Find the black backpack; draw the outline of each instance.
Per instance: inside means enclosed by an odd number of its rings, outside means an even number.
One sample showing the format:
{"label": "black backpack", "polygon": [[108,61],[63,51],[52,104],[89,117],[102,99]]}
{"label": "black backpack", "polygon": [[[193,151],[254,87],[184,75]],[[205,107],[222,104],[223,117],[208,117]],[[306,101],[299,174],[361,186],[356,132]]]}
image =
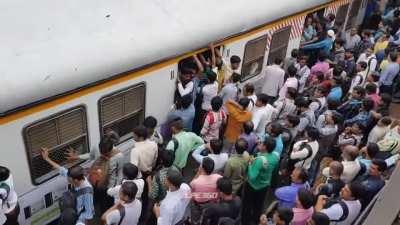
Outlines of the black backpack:
{"label": "black backpack", "polygon": [[93,188],[91,187],[85,187],[78,190],[71,190],[64,192],[60,200],[59,201],[59,205],[60,211],[62,211],[66,209],[73,209],[77,218],[86,210],[85,208],[80,210],[79,212],[77,209],[77,198],[82,195],[90,193],[91,194],[93,194]]}
{"label": "black backpack", "polygon": [[349,209],[346,203],[342,201],[338,201],[337,204],[339,204],[342,209],[343,213],[341,217],[337,220],[331,220],[329,221],[336,222],[340,222],[344,221],[348,218],[349,214]]}
{"label": "black backpack", "polygon": [[117,225],[120,225],[122,222],[125,216],[125,212],[126,214],[125,209],[125,207],[124,206],[120,206],[119,208],[118,206],[118,210],[120,215],[120,219]]}
{"label": "black backpack", "polygon": [[2,201],[3,206],[5,204],[7,204],[7,207],[9,207],[8,199],[10,192],[11,189],[9,185],[3,182],[4,183],[0,183],[0,189],[4,189],[6,193],[6,195],[5,196],[1,196],[0,194],[0,198]]}
{"label": "black backpack", "polygon": [[305,158],[301,159],[290,159],[290,155],[289,153],[289,157],[288,168],[291,170],[289,171],[293,171],[294,168],[296,163],[303,161],[301,167],[303,167],[306,160],[310,158],[312,156],[313,152],[312,148],[308,143],[304,142],[300,145],[299,149],[301,150],[306,149],[307,151],[307,156]]}

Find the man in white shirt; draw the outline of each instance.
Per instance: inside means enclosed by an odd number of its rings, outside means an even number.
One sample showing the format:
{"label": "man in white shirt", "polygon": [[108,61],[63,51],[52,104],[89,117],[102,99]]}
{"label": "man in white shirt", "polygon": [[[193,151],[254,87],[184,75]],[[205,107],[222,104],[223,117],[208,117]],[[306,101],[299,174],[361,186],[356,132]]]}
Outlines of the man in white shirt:
{"label": "man in white shirt", "polygon": [[360,43],[361,39],[361,38],[357,33],[357,29],[353,27],[349,33],[343,32],[344,36],[343,34],[344,37],[342,37],[345,41],[345,46],[344,44],[345,49],[353,49]]}
{"label": "man in white shirt", "polygon": [[137,193],[138,189],[135,183],[131,182],[126,182],[121,185],[121,190],[120,188],[119,195],[120,201],[118,202],[103,214],[102,219],[106,225],[116,225],[114,224],[123,225],[135,225],[138,223],[142,208],[141,202],[137,199],[135,197]]}
{"label": "man in white shirt", "polygon": [[367,76],[376,70],[377,63],[377,59],[372,48],[373,47],[368,47],[365,52],[360,55],[356,63],[363,62],[367,63],[367,67],[366,72],[367,70]]}
{"label": "man in white shirt", "polygon": [[154,205],[153,211],[157,219],[157,225],[184,225],[184,220],[185,212],[191,199],[191,190],[189,186],[185,183],[183,183],[183,177],[179,171],[172,169],[168,169],[167,175],[166,184],[168,188],[167,194],[163,201],[162,200],[160,205]]}
{"label": "man in white shirt", "polygon": [[340,194],[341,200],[334,204],[330,206],[326,206],[328,198],[326,195],[320,195],[317,202],[315,207],[315,211],[324,213],[330,218],[331,224],[340,225],[351,225],[356,219],[361,211],[361,204],[359,199],[361,199],[364,192],[364,187],[359,183],[351,183],[342,188]]}
{"label": "man in white shirt", "polygon": [[281,89],[284,83],[284,81],[285,71],[281,68],[282,60],[283,59],[277,58],[276,57],[274,64],[266,67],[265,73],[262,80],[259,81],[261,81],[263,86],[262,89],[262,93],[263,93],[267,94],[270,98],[274,100],[278,95],[279,90]]}
{"label": "man in white shirt", "polygon": [[351,94],[355,86],[363,86],[366,81],[367,77],[367,68],[368,66],[366,62],[362,61],[358,63],[357,62],[356,69],[357,73],[352,79],[349,91]]}
{"label": "man in white shirt", "polygon": [[202,110],[203,110],[206,112],[211,110],[211,99],[216,96],[217,96],[218,90],[218,82],[216,81],[217,77],[217,75],[213,72],[209,72],[207,73],[208,83],[202,89],[203,100],[201,106]]}
{"label": "man in white shirt", "polygon": [[272,105],[268,104],[269,98],[269,96],[265,94],[260,94],[258,95],[257,96],[257,100],[255,104],[255,106],[252,111],[252,121],[254,126],[254,130],[257,135],[260,136],[264,136],[266,127],[267,124],[272,121],[272,119],[276,114],[275,109]]}
{"label": "man in white shirt", "polygon": [[311,164],[318,151],[319,147],[318,139],[319,135],[319,133],[317,129],[312,127],[308,127],[306,130],[305,134],[306,140],[299,141],[294,144],[292,153],[290,154],[290,158],[291,160],[295,160],[297,161],[295,165],[296,168],[303,168],[307,170],[311,167]]}
{"label": "man in white shirt", "polygon": [[314,94],[314,101],[312,101],[309,107],[314,113],[315,111],[316,116],[318,116],[323,113],[323,112],[326,107],[326,101],[327,89],[322,86],[319,86],[315,89]]}
{"label": "man in white shirt", "polygon": [[134,128],[133,133],[133,137],[136,142],[134,147],[131,151],[131,158],[130,162],[137,166],[143,175],[149,174],[152,170],[155,165],[157,158],[158,151],[158,147],[156,143],[147,139],[148,135],[146,127],[141,125]]}
{"label": "man in white shirt", "polygon": [[0,167],[0,220],[0,224],[18,224],[19,209],[18,202],[18,197],[16,192],[14,188],[13,178],[8,168],[1,166]]}
{"label": "man in white shirt", "polygon": [[234,73],[233,73],[230,79],[230,82],[228,83],[224,86],[219,94],[219,95],[223,100],[224,105],[228,100],[236,101],[238,97],[238,93],[239,91],[238,86],[238,82],[240,82],[240,78],[241,78],[240,74]]}
{"label": "man in white shirt", "polygon": [[307,64],[307,57],[304,56],[300,58],[299,62],[295,64],[295,66],[297,70],[297,77],[299,81],[299,86],[298,91],[299,93],[303,93],[305,86],[311,71]]}
{"label": "man in white shirt", "polygon": [[279,99],[282,99],[286,97],[287,90],[289,87],[293,88],[297,90],[299,85],[299,82],[297,78],[295,77],[297,72],[297,70],[293,65],[288,68],[288,73],[289,77],[288,78],[285,82],[282,88],[280,89],[279,94]]}
{"label": "man in white shirt", "polygon": [[273,117],[280,121],[285,120],[288,115],[292,114],[296,114],[297,106],[294,104],[297,93],[296,89],[289,87],[288,87],[285,98],[275,101],[273,105],[274,106],[276,111],[276,115]]}
{"label": "man in white shirt", "polygon": [[[205,157],[207,157],[211,158],[214,162],[214,172],[218,172],[222,170],[225,166],[225,165],[229,158],[228,153],[221,153],[221,152],[223,148],[223,141],[219,139],[216,139],[212,140],[207,144],[202,145],[197,148],[196,149],[192,154],[193,157],[200,165]],[[208,154],[204,154],[204,151],[209,151]]]}

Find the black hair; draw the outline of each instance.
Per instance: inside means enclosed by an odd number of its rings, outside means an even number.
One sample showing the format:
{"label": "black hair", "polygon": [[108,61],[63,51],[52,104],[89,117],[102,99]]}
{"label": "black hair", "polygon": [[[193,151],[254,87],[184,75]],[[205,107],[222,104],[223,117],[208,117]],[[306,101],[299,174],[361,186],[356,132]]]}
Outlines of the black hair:
{"label": "black hair", "polygon": [[353,88],[353,92],[359,93],[358,94],[362,97],[366,96],[365,95],[365,89],[361,86],[357,86]]}
{"label": "black hair", "polygon": [[222,177],[217,180],[217,189],[221,192],[227,195],[231,195],[232,193],[232,183],[230,179],[226,177]]}
{"label": "black hair", "polygon": [[175,155],[173,151],[165,150],[161,150],[160,152],[159,150],[160,157],[162,164],[165,168],[171,167],[172,166],[175,159]]}
{"label": "black hair", "polygon": [[374,83],[368,83],[365,87],[366,93],[369,94],[376,94],[377,90],[377,85]]}
{"label": "black hair", "polygon": [[340,77],[343,71],[343,67],[340,65],[335,65],[333,68],[333,78],[338,77]]}
{"label": "black hair", "polygon": [[328,216],[326,214],[319,212],[314,212],[313,216],[312,214],[312,219],[314,222],[314,224],[319,225],[328,225],[330,224],[330,220]]}
{"label": "black hair", "polygon": [[[167,172],[167,179],[175,188],[179,188],[180,186],[183,182],[183,177],[181,173],[181,172],[176,169],[172,168],[169,168]],[[204,163],[204,160],[203,161]]]}
{"label": "black hair", "polygon": [[73,179],[80,180],[84,180],[85,178],[85,174],[84,169],[80,166],[73,166],[75,167],[71,167],[68,171],[67,176]]}
{"label": "black hair", "polygon": [[343,40],[339,38],[337,38],[336,40],[335,38],[335,43],[341,46],[345,45],[344,44],[344,40]]}
{"label": "black hair", "polygon": [[317,80],[320,82],[324,81],[325,77],[325,74],[323,72],[319,71],[317,71],[315,77],[316,75]]}
{"label": "black hair", "polygon": [[308,174],[307,170],[301,167],[302,168],[297,168],[299,169],[299,173],[298,177],[302,182],[303,183],[307,182],[309,178],[309,174]]}
{"label": "black hair", "polygon": [[389,57],[392,62],[396,62],[397,58],[397,53],[395,52],[391,52],[389,55]]}
{"label": "black hair", "polygon": [[238,63],[242,62],[241,61],[240,57],[236,55],[232,55],[234,56],[231,56],[230,61],[231,64]]}
{"label": "black hair", "polygon": [[243,126],[244,133],[248,135],[254,130],[254,125],[252,121],[248,121],[244,123]]}
{"label": "black hair", "polygon": [[311,102],[310,101],[310,100],[304,97],[299,97],[295,99],[295,105],[300,108],[308,108]]}
{"label": "black hair", "polygon": [[4,181],[8,179],[10,175],[10,171],[7,167],[1,166],[0,167],[0,182]]}
{"label": "black hair", "polygon": [[276,212],[278,215],[279,219],[284,221],[285,225],[290,225],[291,221],[293,220],[294,214],[292,210],[292,209],[282,207],[278,207],[276,211]]}
{"label": "black hair", "polygon": [[374,107],[374,102],[369,98],[365,98],[367,99],[363,99],[362,102],[362,108],[366,111],[371,111]]}
{"label": "black hair", "polygon": [[182,118],[178,117],[174,119],[173,119],[170,124],[170,126],[180,131],[181,130],[183,130],[183,122]]}
{"label": "black hair", "polygon": [[314,127],[309,126],[307,127],[306,127],[305,131],[307,134],[307,136],[312,140],[310,141],[314,141],[318,139],[319,139],[319,133],[318,129]]}
{"label": "black hair", "polygon": [[126,196],[131,200],[134,200],[138,191],[138,187],[137,186],[134,182],[128,182],[130,181],[122,183],[120,190],[121,193]]}
{"label": "black hair", "polygon": [[122,168],[122,172],[125,178],[127,178],[129,180],[133,180],[137,178],[139,171],[137,166],[131,163],[125,163]]}
{"label": "black hair", "polygon": [[217,74],[215,72],[211,71],[207,71],[207,77],[210,84],[211,82],[211,84],[215,82],[217,78]]}
{"label": "black hair", "polygon": [[180,71],[182,75],[191,74],[193,73],[191,69],[186,67],[182,67]]}
{"label": "black hair", "polygon": [[292,66],[289,66],[287,70],[288,70],[288,73],[289,77],[293,77],[296,76],[297,72],[297,70],[295,66],[294,65],[290,65]]}
{"label": "black hair", "polygon": [[241,75],[237,73],[234,72],[231,77],[233,83],[236,83],[240,81],[241,77]]}
{"label": "black hair", "polygon": [[212,109],[214,112],[218,112],[221,108],[223,104],[223,100],[220,96],[216,96],[212,98],[211,101],[211,105]]}
{"label": "black hair", "polygon": [[140,126],[136,126],[133,130],[133,133],[140,138],[146,139],[148,136],[148,130],[142,125],[138,125]]}
{"label": "black hair", "polygon": [[321,51],[318,53],[318,61],[323,62],[321,61],[325,61],[327,57],[325,53]]}
{"label": "black hair", "polygon": [[242,109],[246,109],[250,103],[250,99],[245,97],[243,98],[241,98],[238,103],[244,108]]}
{"label": "black hair", "polygon": [[291,57],[296,58],[298,57],[299,53],[299,49],[293,49],[291,52]]}
{"label": "black hair", "polygon": [[296,115],[292,114],[288,114],[290,115],[287,115],[287,118],[288,122],[292,124],[294,128],[295,127],[300,123],[300,117]]}
{"label": "black hair", "polygon": [[343,117],[340,113],[336,112],[332,112],[331,116],[334,123],[335,124],[341,124],[343,121]]}
{"label": "black hair", "polygon": [[385,161],[386,160],[380,159],[373,159],[372,162],[372,164],[376,165],[378,167],[378,171],[381,172],[382,172],[386,171],[388,166],[387,165]]}
{"label": "black hair", "polygon": [[186,109],[190,107],[188,106],[192,105],[193,99],[193,98],[192,94],[189,94],[185,95],[180,98],[180,102],[183,109]]}
{"label": "black hair", "polygon": [[213,152],[213,153],[218,154],[222,151],[223,147],[223,141],[219,139],[214,139],[210,141],[210,146]]}
{"label": "black hair", "polygon": [[335,100],[330,98],[328,98],[327,101],[327,108],[330,110],[336,110],[340,105],[341,104],[340,101]]}
{"label": "black hair", "polygon": [[248,146],[248,142],[244,139],[243,138],[239,138],[236,142],[235,145],[235,149],[238,154],[243,154],[243,152],[247,150]]}
{"label": "black hair", "polygon": [[356,199],[362,199],[363,196],[365,192],[364,186],[361,183],[357,182],[353,182],[349,184],[348,185],[348,186],[351,192],[352,197],[354,197]]}
{"label": "black hair", "polygon": [[357,64],[359,64],[361,68],[365,70],[368,66],[368,64],[366,62],[362,61]]}
{"label": "black hair", "polygon": [[282,59],[278,57],[274,59],[274,64],[279,65],[282,63]]}
{"label": "black hair", "polygon": [[245,91],[250,93],[254,93],[255,89],[254,85],[250,83],[246,83],[244,87]]}
{"label": "black hair", "polygon": [[295,99],[297,95],[297,90],[295,88],[291,87],[287,87],[287,94],[291,99]]}
{"label": "black hair", "polygon": [[144,126],[147,128],[153,129],[156,128],[158,122],[156,118],[152,116],[147,116],[149,117],[146,117],[143,123],[143,127]]}
{"label": "black hair", "polygon": [[98,147],[99,145],[99,151],[101,155],[105,155],[110,153],[112,150],[114,146],[114,141],[108,137],[106,136],[104,136],[100,141]]}
{"label": "black hair", "polygon": [[278,122],[272,122],[269,124],[270,128],[271,135],[277,137],[279,135],[283,132],[283,128],[281,124]]}
{"label": "black hair", "polygon": [[263,93],[259,94],[257,96],[257,101],[260,101],[263,105],[267,105],[269,101],[269,96]]}
{"label": "black hair", "polygon": [[272,153],[276,146],[276,142],[274,138],[270,137],[266,137],[263,142],[264,147],[265,145],[266,150],[268,153]]}
{"label": "black hair", "polygon": [[304,188],[301,188],[298,192],[298,199],[301,204],[302,205],[304,209],[308,209],[312,207],[313,207],[315,201],[313,193],[311,191]]}
{"label": "black hair", "polygon": [[366,127],[361,121],[358,121],[356,122],[352,125],[357,125],[360,130],[363,131],[367,128]]}
{"label": "black hair", "polygon": [[215,165],[214,161],[210,157],[206,157],[204,158],[203,159],[201,165],[201,169],[202,167],[204,171],[205,171],[207,175],[209,175],[213,172]]}
{"label": "black hair", "polygon": [[326,88],[323,86],[318,86],[317,89],[320,93],[321,91],[321,94],[325,96],[328,92],[327,88]]}

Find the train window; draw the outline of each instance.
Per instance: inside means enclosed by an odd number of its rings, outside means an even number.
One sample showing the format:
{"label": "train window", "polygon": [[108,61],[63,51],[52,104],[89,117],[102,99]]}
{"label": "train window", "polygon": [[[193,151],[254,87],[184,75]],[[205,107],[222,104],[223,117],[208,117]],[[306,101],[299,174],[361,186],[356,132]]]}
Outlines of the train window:
{"label": "train window", "polygon": [[245,49],[243,61],[241,75],[242,73],[242,81],[246,80],[257,75],[261,72],[263,67],[264,61],[265,52],[268,38],[267,39],[267,34],[262,36],[255,39],[251,40],[246,44]]}
{"label": "train window", "polygon": [[60,113],[26,127],[23,132],[29,163],[32,181],[36,186],[57,175],[58,171],[53,170],[51,166],[43,160],[40,154],[41,147],[45,147],[49,149],[50,158],[51,158],[58,163],[68,168],[79,163],[83,162],[83,160],[72,163],[67,162],[65,155],[65,151],[70,147],[76,150],[79,154],[83,154],[89,152],[88,141],[87,123],[86,116],[86,109],[82,106],[81,106]]}
{"label": "train window", "polygon": [[268,65],[272,64],[275,60],[276,58],[280,58],[283,59],[286,57],[287,49],[289,41],[291,30],[291,26],[289,26],[281,29],[275,32],[272,36],[272,37],[268,59]]}
{"label": "train window", "polygon": [[104,97],[99,100],[100,128],[101,136],[109,130],[112,130],[116,132],[120,135],[120,143],[121,143],[132,138],[132,132],[133,128],[142,123],[144,119],[145,109],[145,84],[143,83],[111,94]]}
{"label": "train window", "polygon": [[346,17],[348,12],[349,4],[345,4],[345,5],[340,6],[338,9],[335,20],[335,27],[340,27],[345,23]]}
{"label": "train window", "polygon": [[358,13],[362,4],[362,0],[354,0],[352,3],[348,17],[347,23],[346,26],[346,30],[348,30],[356,26],[357,19]]}

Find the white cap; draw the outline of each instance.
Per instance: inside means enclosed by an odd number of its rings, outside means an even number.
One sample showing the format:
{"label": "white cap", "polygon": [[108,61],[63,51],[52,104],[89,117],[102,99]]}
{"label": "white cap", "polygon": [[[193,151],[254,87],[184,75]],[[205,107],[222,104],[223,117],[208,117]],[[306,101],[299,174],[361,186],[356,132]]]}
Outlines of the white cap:
{"label": "white cap", "polygon": [[327,33],[328,36],[332,38],[335,38],[335,32],[332,30],[328,30]]}

